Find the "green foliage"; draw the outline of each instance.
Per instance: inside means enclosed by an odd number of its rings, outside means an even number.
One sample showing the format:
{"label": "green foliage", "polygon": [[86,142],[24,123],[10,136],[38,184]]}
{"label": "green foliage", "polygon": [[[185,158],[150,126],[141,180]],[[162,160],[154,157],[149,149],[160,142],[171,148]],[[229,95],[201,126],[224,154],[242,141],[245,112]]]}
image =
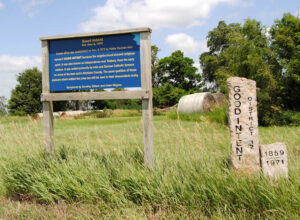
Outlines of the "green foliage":
{"label": "green foliage", "polygon": [[[125,100],[126,99],[121,99],[119,100],[96,100],[91,103],[92,107],[96,110],[109,109],[136,109],[138,110],[142,108],[141,105],[141,100],[135,100],[131,99]],[[116,88],[111,91],[125,91],[125,89],[121,88]],[[104,91],[106,90],[97,90],[99,92]]]}
{"label": "green foliage", "polygon": [[[208,42],[209,52],[202,53],[200,57],[200,62],[203,68],[203,76],[205,81],[214,84],[214,89],[218,89],[222,92],[227,92],[226,79],[232,76],[237,76],[255,80],[257,84],[258,116],[260,125],[264,125],[281,124],[282,110],[286,96],[284,93],[286,86],[283,82],[282,73],[283,69],[278,61],[278,57],[274,50],[270,47],[272,41],[266,36],[267,28],[263,26],[257,20],[246,19],[244,25],[236,24],[231,24],[227,25],[224,21],[220,21],[217,27],[208,33]],[[298,92],[296,96],[300,93]]]}
{"label": "green foliage", "polygon": [[72,107],[72,102],[70,101],[57,101],[53,102],[53,110],[54,112],[61,111],[66,111],[71,109]]}
{"label": "green foliage", "polygon": [[7,108],[6,103],[7,101],[5,97],[4,96],[0,96],[0,116],[3,116],[7,114]]}
{"label": "green foliage", "polygon": [[[42,111],[42,104],[40,98],[42,91],[42,73],[36,68],[32,69],[28,69],[23,72],[18,74],[17,79],[18,83],[14,89],[12,90],[10,99],[8,103],[8,107],[10,115],[16,115],[20,116],[27,115],[33,115]],[[71,108],[71,103],[67,101],[62,101],[58,102],[54,102],[53,107],[54,111],[65,111]]]}
{"label": "green foliage", "polygon": [[152,87],[155,88],[159,87],[159,86],[161,82],[161,78],[162,74],[161,74],[159,69],[158,66],[159,60],[157,56],[157,55],[160,50],[156,45],[152,45],[151,48],[151,62],[152,80]]}
{"label": "green foliage", "polygon": [[268,43],[266,38],[263,33],[263,28],[258,21],[247,19],[242,27],[237,24],[226,25],[222,20],[219,24],[217,28],[209,32],[208,41],[209,52],[205,52],[200,56],[200,60],[203,70],[204,79],[209,82],[216,83],[216,86],[221,89],[222,93],[226,91],[226,78],[233,76],[237,76],[249,78],[255,80],[258,88],[270,90],[274,90],[276,82],[276,77],[279,75],[273,67],[271,62],[276,62],[271,51],[268,47]]}
{"label": "green foliage", "polygon": [[23,72],[18,74],[17,79],[18,83],[14,89],[12,90],[10,99],[8,103],[8,107],[10,115],[28,115],[26,114],[32,115],[42,111],[42,104],[40,100],[40,96],[42,91],[42,73],[36,68],[28,69]]}
{"label": "green foliage", "polygon": [[159,75],[160,81],[159,85],[164,85],[162,84],[168,83],[177,88],[182,89],[186,91],[193,90],[199,91],[202,85],[201,82],[201,75],[197,72],[197,68],[193,66],[194,62],[191,58],[184,57],[184,53],[178,50],[174,52],[170,55],[171,56],[160,59],[158,64],[157,71]]}
{"label": "green foliage", "polygon": [[283,80],[282,85],[283,87],[282,91],[282,95],[284,98],[282,101],[286,108],[295,110],[300,111],[300,52],[300,19],[290,14],[284,14],[282,20],[276,20],[270,31],[272,38],[272,43],[271,47],[276,53],[282,69],[282,74]]}
{"label": "green foliage", "polygon": [[187,94],[189,94],[190,93],[182,89],[175,87],[172,84],[166,83],[161,86],[157,88],[153,88],[153,105],[156,107],[164,108],[167,107],[172,106],[178,103],[179,99],[183,96]]}
{"label": "green foliage", "polygon": [[193,66],[194,62],[191,58],[185,57],[183,53],[179,50],[174,52],[168,57],[158,60],[157,58],[157,54],[159,50],[156,46],[152,46],[152,71],[153,93],[153,103],[155,107],[163,108],[172,106],[178,103],[179,100],[182,96],[200,91],[200,89],[203,85],[201,82],[201,75],[197,72],[197,68]]}
{"label": "green foliage", "polygon": [[283,111],[280,116],[280,124],[284,125],[295,126],[300,126],[300,112],[290,111]]}
{"label": "green foliage", "polygon": [[108,100],[104,101],[106,102],[105,108],[112,109],[141,109],[141,100],[136,100],[130,99],[128,100]]}

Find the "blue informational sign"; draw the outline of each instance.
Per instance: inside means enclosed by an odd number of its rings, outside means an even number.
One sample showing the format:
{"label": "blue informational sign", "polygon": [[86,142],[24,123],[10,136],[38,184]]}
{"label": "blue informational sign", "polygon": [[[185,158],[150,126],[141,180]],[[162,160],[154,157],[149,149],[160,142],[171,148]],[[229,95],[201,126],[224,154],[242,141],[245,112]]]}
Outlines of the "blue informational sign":
{"label": "blue informational sign", "polygon": [[98,89],[117,88],[141,87],[140,45],[140,36],[139,32],[134,34],[128,34],[105,36],[77,38],[71,39],[51,40],[49,43],[49,69],[50,91],[92,90]]}

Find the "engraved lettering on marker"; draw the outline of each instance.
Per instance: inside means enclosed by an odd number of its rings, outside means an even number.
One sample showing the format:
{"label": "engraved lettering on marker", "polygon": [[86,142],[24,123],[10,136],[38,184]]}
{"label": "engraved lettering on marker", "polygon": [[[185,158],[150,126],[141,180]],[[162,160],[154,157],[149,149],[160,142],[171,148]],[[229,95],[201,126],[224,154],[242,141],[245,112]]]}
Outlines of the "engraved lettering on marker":
{"label": "engraved lettering on marker", "polygon": [[262,164],[262,168],[263,172],[266,177],[270,177],[272,179],[276,179],[282,176],[284,177],[288,177],[288,168],[287,159],[286,148],[285,144],[281,143],[273,143],[275,144],[265,145],[261,145],[262,156],[261,158]]}
{"label": "engraved lettering on marker", "polygon": [[231,139],[231,157],[232,165],[236,170],[244,172],[250,172],[259,173],[260,169],[259,148],[257,127],[256,94],[256,88],[255,81],[237,77],[232,77],[227,80],[229,99],[229,105],[228,112],[230,129]]}

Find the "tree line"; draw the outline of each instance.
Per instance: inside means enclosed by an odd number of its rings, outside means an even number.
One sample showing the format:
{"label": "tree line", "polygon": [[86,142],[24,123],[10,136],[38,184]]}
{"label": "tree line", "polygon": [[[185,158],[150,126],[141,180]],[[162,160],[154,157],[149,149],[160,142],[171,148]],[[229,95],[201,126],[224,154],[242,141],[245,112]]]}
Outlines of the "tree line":
{"label": "tree line", "polygon": [[[201,54],[199,58],[202,70],[201,74],[194,65],[193,59],[186,57],[182,51],[178,50],[174,52],[169,56],[159,59],[158,55],[159,49],[155,44],[151,48],[151,55],[153,94],[153,101],[154,107],[164,108],[175,105],[183,95],[205,91],[217,91],[227,94],[226,79],[232,76],[244,77],[255,80],[257,84],[257,91],[259,122],[262,125],[276,125],[289,123],[290,118],[286,111],[300,111],[300,19],[290,14],[284,14],[282,18],[274,21],[274,24],[270,27],[263,26],[259,21],[252,19],[246,19],[243,24],[237,23],[228,24],[224,21],[220,21],[216,27],[208,33],[207,38],[208,51]],[[41,112],[42,108],[40,97],[42,90],[42,79],[41,72],[36,68],[26,70],[17,76],[18,85],[11,91],[11,96],[7,106],[10,115],[26,115]],[[100,109],[131,108],[136,109],[141,108],[141,100],[102,100],[89,102],[54,102],[54,110],[62,110],[83,108]],[[5,114],[5,110],[2,99],[0,99],[0,114]]]}
{"label": "tree line", "polygon": [[200,61],[203,71],[203,80],[212,84],[215,88],[226,94],[226,78],[233,76],[237,76],[244,77],[255,80],[257,84],[258,113],[260,125],[281,124],[288,123],[291,118],[284,111],[289,110],[300,111],[300,19],[290,14],[284,14],[280,20],[275,20],[274,24],[270,27],[265,27],[258,21],[251,19],[246,19],[243,25],[236,23],[227,24],[223,21],[219,22],[218,26],[208,33],[207,40],[207,44],[209,51],[201,54]]}

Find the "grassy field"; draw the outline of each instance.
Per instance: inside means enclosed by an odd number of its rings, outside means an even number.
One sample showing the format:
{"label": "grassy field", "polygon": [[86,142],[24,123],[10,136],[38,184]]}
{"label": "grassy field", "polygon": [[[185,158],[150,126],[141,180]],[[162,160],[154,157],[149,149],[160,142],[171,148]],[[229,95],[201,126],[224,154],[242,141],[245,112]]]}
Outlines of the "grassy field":
{"label": "grassy field", "polygon": [[156,169],[152,171],[143,166],[143,146],[141,117],[102,118],[87,118],[55,121],[55,135],[56,157],[51,159],[43,153],[42,123],[28,118],[0,118],[0,219],[91,219],[95,218],[154,219],[242,219],[277,218],[300,219],[300,127],[275,127],[259,128],[260,143],[265,144],[277,142],[287,143],[289,158],[289,179],[273,183],[261,176],[252,177],[238,176],[228,168],[228,161],[230,149],[229,130],[223,123],[210,122],[207,116],[198,121],[177,120],[176,117],[154,116]]}

